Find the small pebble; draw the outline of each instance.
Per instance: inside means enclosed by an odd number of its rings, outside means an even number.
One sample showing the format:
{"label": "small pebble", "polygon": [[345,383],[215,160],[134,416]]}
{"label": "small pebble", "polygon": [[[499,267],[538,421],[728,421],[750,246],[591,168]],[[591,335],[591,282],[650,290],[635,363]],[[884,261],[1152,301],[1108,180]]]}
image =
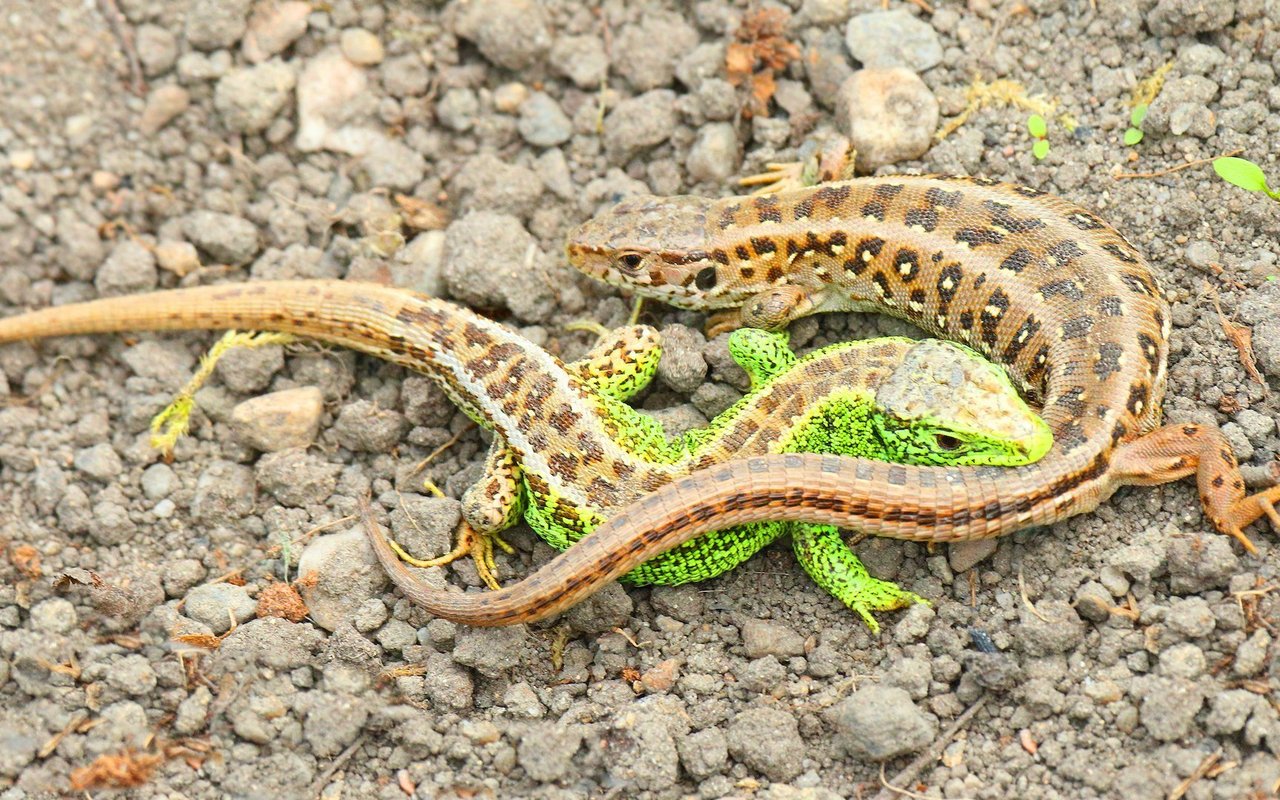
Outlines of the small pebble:
{"label": "small pebble", "polygon": [[857,164],[860,171],[871,172],[882,166],[921,157],[931,146],[939,115],[937,100],[921,79],[908,69],[900,68],[863,69],[854,73],[840,88],[836,112],[838,124],[849,136],[857,152]]}
{"label": "small pebble", "polygon": [[222,634],[229,630],[233,623],[243,623],[255,617],[256,604],[245,587],[223,582],[203,585],[192,589],[186,596],[183,606],[183,613],[188,617],[206,625],[216,634]]}
{"label": "small pebble", "polygon": [[846,44],[854,58],[868,68],[905,67],[917,73],[926,71],[942,62],[943,50],[937,34],[933,27],[903,8],[863,13],[849,20],[846,30]]}
{"label": "small pebble", "polygon": [[182,87],[170,83],[153,89],[148,96],[147,101],[138,123],[139,131],[146,136],[153,136],[189,107],[190,101],[189,93]]}
{"label": "small pebble", "polygon": [[353,63],[363,66],[371,66],[381,63],[386,54],[381,42],[375,34],[362,28],[350,28],[342,32],[340,39],[340,46],[344,56]]}
{"label": "small pebble", "polygon": [[242,41],[242,53],[249,62],[255,64],[260,63],[282,52],[307,31],[308,19],[312,9],[310,3],[299,0],[288,0],[285,2],[258,4],[248,21],[246,33]]}
{"label": "small pebble", "polygon": [[324,399],[320,390],[312,385],[274,392],[241,402],[232,409],[231,416],[232,431],[239,441],[262,452],[274,452],[297,447],[308,447],[315,441],[324,409]]}

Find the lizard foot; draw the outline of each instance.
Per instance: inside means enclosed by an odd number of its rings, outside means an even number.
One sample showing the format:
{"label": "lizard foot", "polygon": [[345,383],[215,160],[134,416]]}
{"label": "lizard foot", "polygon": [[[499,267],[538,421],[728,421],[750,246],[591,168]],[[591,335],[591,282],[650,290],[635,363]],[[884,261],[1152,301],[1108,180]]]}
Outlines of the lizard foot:
{"label": "lizard foot", "polygon": [[812,186],[822,183],[852,178],[855,154],[848,139],[842,136],[835,136],[825,141],[809,141],[802,147],[801,160],[793,162],[771,162],[765,164],[765,171],[742,178],[738,183],[743,186],[752,186],[754,194],[767,194]]}
{"label": "lizard foot", "polygon": [[1223,532],[1237,539],[1251,553],[1256,553],[1257,549],[1243,531],[1249,525],[1265,516],[1269,519],[1276,532],[1280,534],[1280,511],[1276,508],[1280,500],[1280,486],[1274,486],[1239,500],[1232,504],[1223,513],[1211,513],[1214,524]]}
{"label": "lizard foot", "polygon": [[871,612],[876,611],[889,611],[901,609],[916,604],[930,605],[929,601],[922,597],[906,590],[894,583],[873,578],[867,578],[865,583],[847,594],[838,598],[861,617],[873,635],[878,634],[881,627]]}
{"label": "lizard foot", "polygon": [[410,555],[393,539],[387,538],[388,544],[403,561],[415,567],[424,568],[444,566],[468,555],[473,558],[478,576],[493,591],[501,588],[497,578],[497,569],[494,557],[494,544],[509,554],[515,550],[496,533],[480,533],[464,521],[459,526],[456,546],[448,553],[433,559],[419,559]]}

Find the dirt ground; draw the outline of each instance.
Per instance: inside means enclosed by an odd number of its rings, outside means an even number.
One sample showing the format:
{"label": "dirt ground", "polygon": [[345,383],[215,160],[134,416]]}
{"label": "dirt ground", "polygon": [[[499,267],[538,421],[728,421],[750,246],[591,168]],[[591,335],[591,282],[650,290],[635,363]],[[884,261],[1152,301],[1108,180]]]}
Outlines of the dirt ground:
{"label": "dirt ground", "polygon": [[[232,353],[201,392],[192,430],[168,464],[148,445],[147,424],[189,377],[211,334],[147,334],[66,339],[0,349],[0,800],[128,790],[130,797],[711,798],[1265,798],[1280,786],[1275,532],[1254,528],[1257,556],[1209,530],[1190,482],[1122,491],[1095,513],[992,543],[936,549],[881,539],[856,544],[871,570],[933,601],[883,618],[879,637],[809,581],[782,543],[723,578],[688,588],[608,590],[559,621],[484,631],[433,619],[398,596],[372,564],[350,516],[367,494],[401,540],[442,553],[488,441],[426,380],[366,357],[304,345]],[[565,230],[635,192],[721,194],[768,162],[794,159],[823,134],[848,132],[878,171],[964,172],[1033,185],[1097,211],[1145,251],[1174,304],[1167,419],[1221,424],[1254,483],[1265,483],[1280,458],[1280,203],[1224,183],[1203,160],[1239,150],[1280,183],[1280,3],[1272,0],[939,0],[783,0],[787,24],[771,36],[757,7],[738,2],[503,0],[305,3],[240,0],[0,1],[0,313],[156,288],[264,278],[341,277],[389,281],[468,303],[569,359],[591,343],[564,325],[580,318],[620,325],[630,305],[565,265]],[[706,342],[700,315],[649,305],[646,315],[668,335],[667,367],[639,402],[674,430],[698,424],[739,397],[742,376],[726,366],[723,338]],[[290,449],[283,430],[246,435],[242,401],[284,389],[315,443]],[[888,318],[838,316],[796,325],[799,345],[907,330]],[[510,581],[549,559],[553,552],[520,527],[498,565]],[[300,572],[311,574],[304,620],[270,616]],[[1157,90],[1135,146],[1122,142],[1141,87]],[[1040,111],[1051,150],[1038,161],[1026,119]],[[1223,319],[1252,333],[1252,361],[1228,339]],[[441,575],[478,591],[475,568],[461,563]]]}

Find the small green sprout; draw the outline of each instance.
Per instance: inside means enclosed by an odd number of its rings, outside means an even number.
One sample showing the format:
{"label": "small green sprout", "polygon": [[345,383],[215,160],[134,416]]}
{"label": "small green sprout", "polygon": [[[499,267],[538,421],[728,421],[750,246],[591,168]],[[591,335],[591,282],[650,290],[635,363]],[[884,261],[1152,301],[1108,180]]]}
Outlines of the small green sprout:
{"label": "small green sprout", "polygon": [[1028,132],[1036,139],[1032,151],[1034,157],[1038,160],[1044,159],[1049,152],[1050,144],[1047,138],[1047,124],[1044,118],[1038,114],[1032,114],[1027,121]]}
{"label": "small green sprout", "polygon": [[1124,133],[1123,139],[1125,146],[1133,146],[1141,142],[1144,137],[1144,133],[1140,127],[1147,114],[1148,108],[1148,104],[1139,104],[1132,109],[1130,117],[1130,126]]}
{"label": "small green sprout", "polygon": [[1265,174],[1259,166],[1249,160],[1232,157],[1224,157],[1213,160],[1214,171],[1227,182],[1249,191],[1264,193],[1273,199],[1280,201],[1280,190],[1273,189],[1269,186]]}

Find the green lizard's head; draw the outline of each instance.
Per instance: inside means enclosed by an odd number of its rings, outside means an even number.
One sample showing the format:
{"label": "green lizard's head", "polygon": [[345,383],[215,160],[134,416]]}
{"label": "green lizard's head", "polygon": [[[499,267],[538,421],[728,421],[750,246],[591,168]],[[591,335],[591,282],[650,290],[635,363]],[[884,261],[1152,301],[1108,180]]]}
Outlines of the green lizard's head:
{"label": "green lizard's head", "polygon": [[876,389],[876,405],[883,413],[875,416],[891,460],[918,464],[1019,466],[1039,460],[1052,446],[1051,429],[1021,399],[1003,370],[968,348],[949,342],[928,339],[913,346],[893,373]]}

